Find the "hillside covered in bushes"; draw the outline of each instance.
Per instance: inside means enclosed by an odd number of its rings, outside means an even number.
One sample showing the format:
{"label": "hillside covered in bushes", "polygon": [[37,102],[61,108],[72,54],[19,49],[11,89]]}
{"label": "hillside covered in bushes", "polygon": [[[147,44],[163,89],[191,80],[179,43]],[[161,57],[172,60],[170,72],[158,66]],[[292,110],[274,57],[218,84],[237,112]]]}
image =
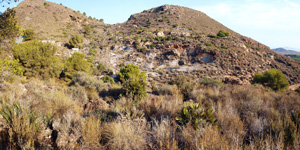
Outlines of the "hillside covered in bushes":
{"label": "hillside covered in bushes", "polygon": [[[101,21],[72,10],[62,5],[40,0],[24,0],[18,7],[6,11],[0,18],[0,149],[146,149],[290,149],[300,149],[300,62],[275,54],[266,46],[231,30],[202,13],[185,7],[166,5],[148,10],[130,16],[129,20],[121,24],[108,25]],[[16,43],[15,38],[21,36],[22,42]],[[38,19],[50,15],[49,19]]]}

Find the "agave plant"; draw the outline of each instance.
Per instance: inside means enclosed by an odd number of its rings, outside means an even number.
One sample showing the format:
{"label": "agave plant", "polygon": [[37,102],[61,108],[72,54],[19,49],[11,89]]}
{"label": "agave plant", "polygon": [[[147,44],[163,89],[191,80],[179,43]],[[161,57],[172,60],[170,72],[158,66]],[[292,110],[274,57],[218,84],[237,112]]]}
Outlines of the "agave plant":
{"label": "agave plant", "polygon": [[202,109],[198,103],[195,104],[189,104],[183,108],[181,112],[177,118],[176,116],[176,120],[179,125],[185,125],[189,123],[191,123],[194,129],[196,129],[201,125],[213,124],[218,121],[214,118],[214,113],[213,109],[209,108],[206,110]]}
{"label": "agave plant", "polygon": [[34,112],[28,110],[21,107],[19,103],[16,103],[9,105],[4,101],[0,101],[1,106],[0,113],[5,121],[7,125],[9,128],[10,143],[11,147],[18,149],[26,149],[29,147],[33,147],[35,141],[35,137],[39,131],[40,127],[39,121],[38,120],[38,116],[34,114]]}

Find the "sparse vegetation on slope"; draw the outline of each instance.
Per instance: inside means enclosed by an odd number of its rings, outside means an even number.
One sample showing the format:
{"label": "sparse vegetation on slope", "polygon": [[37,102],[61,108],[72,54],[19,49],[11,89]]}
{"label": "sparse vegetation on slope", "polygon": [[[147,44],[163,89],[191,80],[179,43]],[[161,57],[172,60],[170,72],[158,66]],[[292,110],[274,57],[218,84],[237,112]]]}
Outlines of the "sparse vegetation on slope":
{"label": "sparse vegetation on slope", "polygon": [[[0,61],[0,149],[162,149],[300,149],[299,116],[300,112],[299,89],[295,91],[286,89],[288,84],[300,83],[299,62],[275,54],[267,47],[255,41],[240,35],[227,28],[200,12],[183,7],[167,5],[151,9],[131,16],[126,23],[111,25],[98,24],[96,20],[54,3],[38,0],[24,0],[17,8],[23,29],[33,29],[36,33],[36,39],[16,45],[14,49],[2,46],[0,58],[11,58]],[[70,42],[74,47],[82,47],[79,49],[69,49],[68,42],[74,34],[83,39]],[[250,85],[253,80],[261,84]],[[48,21],[40,18],[44,16],[48,16]],[[255,76],[255,72],[265,72]],[[34,16],[40,19],[38,23]],[[299,87],[293,84],[293,89]]]}

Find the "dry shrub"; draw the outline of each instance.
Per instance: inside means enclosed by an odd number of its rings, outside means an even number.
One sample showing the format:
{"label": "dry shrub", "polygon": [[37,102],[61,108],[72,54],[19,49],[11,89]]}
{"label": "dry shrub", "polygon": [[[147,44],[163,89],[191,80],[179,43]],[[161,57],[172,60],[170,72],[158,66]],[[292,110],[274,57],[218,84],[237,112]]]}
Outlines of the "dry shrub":
{"label": "dry shrub", "polygon": [[160,95],[172,95],[174,93],[178,92],[178,88],[174,85],[163,84],[161,85],[155,85],[152,90],[153,93]]}
{"label": "dry shrub", "polygon": [[105,127],[103,132],[103,136],[102,136],[105,142],[105,147],[107,147],[107,149],[126,150],[133,150],[146,149],[146,133],[147,127],[145,121],[140,120],[136,122],[133,122],[129,120],[123,120],[115,122],[111,123],[108,123]]}
{"label": "dry shrub", "polygon": [[102,130],[101,126],[101,122],[100,120],[95,118],[96,117],[90,116],[92,117],[87,118],[82,125],[81,134],[81,148],[84,149],[100,149],[101,147],[100,143],[101,137],[101,130]]}
{"label": "dry shrub", "polygon": [[190,98],[196,102],[201,104],[208,105],[217,101],[220,99],[220,92],[218,88],[213,88],[211,88],[207,87],[199,89],[197,88],[193,89],[191,92]]}
{"label": "dry shrub", "polygon": [[263,102],[261,98],[261,90],[257,88],[253,88],[252,86],[237,86],[233,89],[232,94],[231,98],[238,102],[236,102],[236,106],[242,120],[250,119],[251,121],[251,117],[253,117],[257,115],[257,111],[258,112],[262,109],[263,103]]}
{"label": "dry shrub", "polygon": [[244,137],[246,133],[243,122],[241,120],[235,108],[234,108],[231,100],[228,100],[225,104],[221,102],[220,101],[217,105],[216,117],[218,121],[217,123],[220,128],[220,129],[224,135],[233,146],[238,147],[239,144],[243,142]]}
{"label": "dry shrub", "polygon": [[142,110],[138,109],[136,102],[129,99],[125,97],[121,97],[121,98],[113,103],[111,107],[112,110],[119,114],[121,118],[125,118],[134,120],[135,119],[140,119],[144,117],[144,112]]}
{"label": "dry shrub", "polygon": [[76,102],[71,100],[64,92],[65,91],[48,91],[44,93],[43,98],[44,99],[40,99],[36,104],[32,105],[32,109],[44,116],[47,116],[51,118],[52,120],[57,118],[61,119],[64,114],[69,111],[76,113],[81,113],[82,109]]}
{"label": "dry shrub", "polygon": [[158,122],[157,120],[153,120],[153,123],[151,132],[152,140],[150,144],[149,144],[151,147],[151,149],[170,149],[175,150],[173,149],[178,149],[178,142],[176,139],[176,131],[177,127],[175,122],[172,123],[171,120],[165,118]]}
{"label": "dry shrub", "polygon": [[1,84],[2,89],[1,87],[0,92],[0,98],[2,99],[6,99],[10,101],[6,101],[11,104],[17,102],[21,103],[22,104],[23,104],[22,99],[23,94],[26,93],[26,90],[23,84]]}
{"label": "dry shrub", "polygon": [[70,85],[74,85],[78,86],[79,85],[86,88],[87,89],[98,91],[101,91],[104,87],[105,85],[102,80],[98,80],[94,78],[83,72],[79,72],[76,74],[74,74],[71,82]]}
{"label": "dry shrub", "polygon": [[245,149],[258,150],[280,150],[284,149],[284,146],[282,134],[277,137],[275,137],[269,134],[268,134],[264,136],[266,137],[264,139],[263,136],[257,137],[254,138],[250,140],[250,144],[248,145],[246,145]]}
{"label": "dry shrub", "polygon": [[173,90],[172,88],[172,94],[170,95],[165,95],[157,96],[151,95],[147,98],[141,101],[140,104],[140,108],[144,111],[145,115],[147,118],[148,119],[154,118],[159,119],[167,117],[173,118],[176,117],[177,113],[182,109],[183,105],[183,96],[178,89],[177,89],[175,85]]}
{"label": "dry shrub", "polygon": [[77,86],[71,86],[73,87],[69,87],[67,91],[68,95],[70,95],[71,99],[77,101],[78,101],[82,103],[86,103],[88,100],[88,98],[85,88],[81,86],[75,87]]}
{"label": "dry shrub", "polygon": [[187,126],[182,129],[181,137],[180,142],[180,148],[187,149],[239,149],[239,147],[234,147],[237,145],[232,145],[225,136],[223,136],[216,126],[206,126],[197,130],[195,130],[191,127]]}

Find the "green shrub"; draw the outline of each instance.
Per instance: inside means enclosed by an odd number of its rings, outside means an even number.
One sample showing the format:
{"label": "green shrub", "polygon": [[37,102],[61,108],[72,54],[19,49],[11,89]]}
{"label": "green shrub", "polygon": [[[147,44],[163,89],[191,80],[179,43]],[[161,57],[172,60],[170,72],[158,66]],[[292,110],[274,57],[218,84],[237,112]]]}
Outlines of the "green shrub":
{"label": "green shrub", "polygon": [[126,93],[127,94],[129,94],[137,98],[141,98],[142,97],[147,96],[146,87],[147,84],[146,79],[147,79],[146,74],[145,72],[140,72],[139,67],[135,65],[131,64],[127,64],[124,68],[121,69],[119,74],[123,89]]}
{"label": "green shrub", "polygon": [[93,55],[91,56],[96,56],[97,52],[96,50],[92,49],[89,51],[89,54]]}
{"label": "green shrub", "polygon": [[87,62],[91,63],[95,63],[94,62],[93,58],[89,57],[87,58]]}
{"label": "green shrub", "polygon": [[99,72],[103,72],[107,69],[106,68],[103,64],[99,64],[97,67],[97,68]]}
{"label": "green shrub", "polygon": [[208,37],[213,38],[217,38],[217,36],[215,35],[209,34]]}
{"label": "green shrub", "polygon": [[83,43],[83,39],[80,35],[74,34],[76,35],[73,35],[69,41],[69,44],[71,48],[79,48],[83,46],[79,44]]}
{"label": "green shrub", "polygon": [[109,40],[114,41],[115,39],[115,37],[111,37],[110,39],[109,37]]}
{"label": "green shrub", "polygon": [[23,74],[23,70],[18,60],[13,60],[3,59],[5,60],[0,60],[0,82],[5,81],[9,81],[13,80],[13,78],[12,74],[14,74],[22,76]]}
{"label": "green shrub", "polygon": [[114,83],[114,79],[111,77],[106,75],[106,77],[105,75],[102,79],[104,83],[108,83],[113,84]]}
{"label": "green shrub", "polygon": [[45,2],[44,1],[44,6],[50,6],[50,4],[49,4]]}
{"label": "green shrub", "polygon": [[191,81],[189,81],[188,77],[184,76],[180,76],[175,79],[175,83],[177,86],[181,91],[186,99],[188,99],[189,98],[191,94],[190,93],[193,89],[195,86],[195,84]]}
{"label": "green shrub", "polygon": [[36,37],[34,37],[35,33],[34,30],[30,29],[26,29],[25,31],[24,29],[24,40],[27,41],[32,40]]}
{"label": "green shrub", "polygon": [[210,43],[205,43],[206,46],[212,46],[212,44]]}
{"label": "green shrub", "polygon": [[212,87],[220,87],[222,85],[222,81],[218,80],[220,81],[216,80],[206,77],[204,77],[199,80],[199,84],[202,85]]}
{"label": "green shrub", "polygon": [[287,81],[285,76],[280,70],[274,69],[269,69],[269,70],[263,73],[264,74],[259,73],[255,74],[253,81],[254,83],[258,83],[263,84],[263,85],[271,88],[276,91],[280,91],[286,89],[288,89],[289,85],[288,81]]}
{"label": "green shrub", "polygon": [[189,104],[182,109],[181,114],[180,112],[177,118],[176,116],[176,120],[179,125],[185,125],[189,123],[196,129],[200,126],[198,125],[203,125],[216,123],[217,121],[214,116],[214,112],[213,109],[210,108],[206,110],[202,109],[198,103],[195,104]]}
{"label": "green shrub", "polygon": [[56,51],[57,47],[49,43],[43,43],[39,41],[35,40],[26,43],[18,44],[13,50],[13,54],[15,58],[15,59],[19,60],[19,63],[23,66],[24,70],[24,75],[28,77],[38,76],[42,78],[59,77],[59,76],[62,71],[63,65],[60,60],[59,57],[55,56]]}
{"label": "green shrub", "polygon": [[84,30],[84,34],[86,35],[90,35],[90,34],[92,31],[91,27],[87,25],[84,27],[85,32]]}
{"label": "green shrub", "polygon": [[85,55],[82,53],[76,52],[70,57],[69,57],[64,65],[64,74],[66,78],[72,79],[73,74],[74,74],[80,71],[83,72],[90,73],[88,74],[92,73],[93,64],[92,64],[85,60]]}
{"label": "green shrub", "polygon": [[153,45],[152,43],[150,46],[151,49],[154,49],[155,47],[154,43]]}
{"label": "green shrub", "polygon": [[220,30],[218,34],[217,35],[217,36],[222,37],[230,36],[229,35],[229,33],[223,30]]}

